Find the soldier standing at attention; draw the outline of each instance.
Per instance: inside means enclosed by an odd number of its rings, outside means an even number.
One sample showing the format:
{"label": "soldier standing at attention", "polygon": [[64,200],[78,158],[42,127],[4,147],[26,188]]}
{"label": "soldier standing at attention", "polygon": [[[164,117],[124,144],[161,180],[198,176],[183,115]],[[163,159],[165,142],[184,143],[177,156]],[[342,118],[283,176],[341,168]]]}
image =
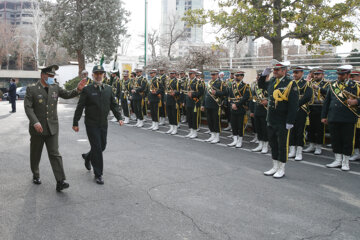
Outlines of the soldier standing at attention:
{"label": "soldier standing at attention", "polygon": [[338,80],[331,83],[323,105],[321,117],[322,118],[321,122],[329,125],[332,146],[335,157],[335,160],[331,163],[325,166],[329,168],[334,168],[341,167],[341,170],[346,171],[350,171],[349,159],[353,151],[355,125],[359,116],[357,99],[359,94],[359,89],[356,83],[349,79],[352,67],[351,65],[344,65],[337,69]]}
{"label": "soldier standing at attention", "polygon": [[[349,160],[351,161],[355,161],[359,159],[360,159],[360,123],[360,119],[359,117],[356,125],[355,140],[354,153],[350,158]],[[351,80],[353,80],[359,87],[360,85],[360,70],[353,70],[350,75]]]}
{"label": "soldier standing at attention", "polygon": [[200,104],[201,106],[200,100],[203,95],[204,91],[204,88],[202,83],[194,76],[197,72],[197,70],[193,69],[189,71],[189,83],[187,88],[185,91],[186,95],[187,93],[186,100],[186,110],[187,114],[188,124],[190,130],[189,134],[184,137],[186,137],[192,139],[196,138],[197,136],[197,130],[199,126],[199,120]]}
{"label": "soldier standing at attention", "polygon": [[179,81],[176,77],[176,71],[171,69],[170,74],[170,79],[166,89],[166,109],[169,121],[170,127],[170,129],[165,133],[174,135],[177,134],[178,126],[178,118],[180,109],[179,108],[179,99],[180,95],[181,85]]}
{"label": "soldier standing at attention", "polygon": [[147,129],[155,131],[159,130],[159,111],[161,99],[161,97],[164,91],[164,87],[161,82],[159,78],[156,77],[157,72],[156,68],[149,71],[149,73],[151,78],[150,83],[150,88],[149,99],[150,107],[152,122],[152,126]]}
{"label": "soldier standing at attention", "polygon": [[143,113],[142,108],[144,105],[144,99],[147,82],[146,81],[143,77],[142,74],[142,69],[136,69],[136,77],[134,80],[134,85],[131,91],[132,95],[132,99],[137,120],[137,124],[135,126],[140,128],[144,126],[144,117]]}
{"label": "soldier standing at attention", "polygon": [[294,126],[290,132],[290,147],[289,158],[295,158],[296,161],[302,161],[302,153],[305,142],[305,132],[306,122],[309,112],[309,106],[313,99],[313,91],[310,82],[306,81],[303,77],[304,75],[304,71],[305,67],[297,66],[293,68],[293,77],[296,84],[299,90],[299,106]]}
{"label": "soldier standing at attention", "polygon": [[81,94],[74,114],[73,125],[73,129],[75,132],[79,131],[78,123],[85,107],[85,122],[86,130],[90,144],[91,150],[87,153],[82,155],[85,161],[85,166],[87,170],[91,170],[91,164],[93,167],[95,178],[97,184],[104,184],[103,175],[103,155],[102,153],[106,147],[108,123],[107,118],[110,110],[111,110],[119,123],[121,127],[123,123],[119,109],[119,106],[116,101],[114,93],[111,86],[103,83],[103,80],[105,73],[103,66],[99,65],[93,67],[93,75],[94,83],[85,87]]}
{"label": "soldier standing at attention", "polygon": [[267,176],[272,176],[275,178],[282,178],[285,174],[285,164],[288,159],[288,153],[290,129],[294,126],[298,105],[299,95],[297,85],[287,74],[287,70],[290,64],[289,62],[279,62],[274,59],[273,76],[268,82],[265,82],[266,76],[270,74],[270,68],[265,69],[258,81],[258,86],[267,91],[269,96],[268,105],[269,106],[267,118],[268,122],[268,135],[269,141],[272,151],[273,166],[269,171],[263,172]]}
{"label": "soldier standing at attention", "polygon": [[233,142],[227,145],[230,147],[234,147],[241,148],[243,139],[245,124],[246,109],[247,103],[251,97],[251,93],[250,86],[243,82],[245,72],[239,70],[235,75],[235,81],[231,84],[231,88],[229,90],[230,103],[231,111],[231,123],[233,135]]}
{"label": "soldier standing at attention", "polygon": [[86,85],[88,85],[92,83],[92,78],[91,80],[88,76],[88,71],[87,70],[83,70],[81,73],[81,77],[82,79],[86,79]]}
{"label": "soldier standing at attention", "polygon": [[211,79],[208,84],[205,95],[204,101],[202,102],[202,106],[201,110],[204,111],[206,108],[206,113],[208,125],[211,134],[210,138],[205,141],[214,144],[220,142],[221,122],[221,110],[222,98],[227,95],[227,90],[225,85],[222,80],[218,77],[219,73],[216,69],[211,72]]}
{"label": "soldier standing at attention", "polygon": [[[187,122],[186,117],[185,97],[185,96],[182,92],[180,95],[179,103],[180,101],[180,119],[181,123],[183,123]],[[180,77],[179,82],[181,86],[182,89],[186,89],[188,82],[188,78],[186,76],[185,71],[182,70],[178,73],[180,73]]]}
{"label": "soldier standing at attention", "polygon": [[[159,114],[160,120],[159,124],[160,126],[165,125],[166,111],[165,97],[165,93],[162,93],[161,98],[161,102],[162,102],[161,106],[159,110]],[[164,87],[165,89],[168,83],[168,78],[165,73],[165,68],[161,67],[159,69],[159,73],[160,77],[159,78],[161,82]]]}
{"label": "soldier standing at attention", "polygon": [[124,124],[128,124],[130,121],[129,101],[129,94],[131,91],[131,80],[129,77],[129,72],[128,70],[124,70],[123,73],[122,85],[120,97],[121,101],[121,106],[123,110],[125,121],[124,119]]}
{"label": "soldier standing at attention", "polygon": [[87,82],[84,80],[79,83],[77,88],[71,91],[67,91],[55,84],[54,81],[55,71],[60,68],[56,65],[52,65],[41,70],[41,80],[34,85],[27,88],[24,103],[25,112],[29,120],[30,146],[30,158],[31,170],[33,174],[33,184],[41,184],[39,168],[39,165],[44,144],[46,145],[48,155],[55,178],[57,182],[56,190],[60,191],[69,187],[69,184],[65,182],[66,179],[63,167],[62,157],[58,150],[59,146],[58,142],[59,132],[59,125],[57,111],[58,96],[65,99],[73,98],[81,92]]}
{"label": "soldier standing at attention", "polygon": [[329,86],[329,82],[324,79],[324,69],[317,67],[312,70],[313,79],[311,81],[311,85],[313,89],[314,98],[313,102],[309,107],[310,112],[309,115],[309,120],[310,124],[308,128],[308,139],[310,143],[308,147],[302,151],[307,153],[314,152],[315,155],[320,155],[322,152],[321,146],[324,142],[325,138],[325,125],[321,121],[321,113],[324,100]]}

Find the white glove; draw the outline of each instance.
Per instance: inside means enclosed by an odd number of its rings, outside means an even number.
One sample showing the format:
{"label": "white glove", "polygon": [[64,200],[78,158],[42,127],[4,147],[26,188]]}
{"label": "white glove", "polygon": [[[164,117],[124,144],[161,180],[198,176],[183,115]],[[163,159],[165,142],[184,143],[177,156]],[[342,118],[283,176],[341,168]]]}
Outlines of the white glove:
{"label": "white glove", "polygon": [[262,73],[262,76],[268,76],[271,72],[271,68],[267,67],[267,69],[266,67]]}
{"label": "white glove", "polygon": [[286,129],[289,130],[292,128],[293,128],[294,125],[292,124],[286,124]]}
{"label": "white glove", "polygon": [[128,99],[127,104],[131,104],[131,103]]}

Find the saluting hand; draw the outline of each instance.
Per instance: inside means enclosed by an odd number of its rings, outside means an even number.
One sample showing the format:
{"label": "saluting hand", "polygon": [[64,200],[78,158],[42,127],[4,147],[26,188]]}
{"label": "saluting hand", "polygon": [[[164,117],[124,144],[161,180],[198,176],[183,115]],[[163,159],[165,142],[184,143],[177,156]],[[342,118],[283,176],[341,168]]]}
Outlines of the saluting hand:
{"label": "saluting hand", "polygon": [[72,128],[75,132],[79,132],[79,127],[77,126],[73,126]]}
{"label": "saluting hand", "polygon": [[86,79],[82,79],[78,84],[77,89],[80,93],[86,85],[87,81]]}

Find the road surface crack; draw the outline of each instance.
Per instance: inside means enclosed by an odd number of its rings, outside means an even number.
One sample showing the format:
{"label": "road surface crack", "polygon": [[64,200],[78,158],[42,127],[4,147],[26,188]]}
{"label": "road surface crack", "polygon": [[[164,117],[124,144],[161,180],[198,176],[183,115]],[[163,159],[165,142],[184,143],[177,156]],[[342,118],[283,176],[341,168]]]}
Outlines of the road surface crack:
{"label": "road surface crack", "polygon": [[332,237],[334,233],[338,231],[341,227],[344,222],[358,222],[360,221],[360,217],[357,217],[353,219],[346,219],[342,218],[337,220],[332,221],[337,224],[335,226],[328,234],[320,234],[303,238],[300,239],[303,240],[308,240],[320,238]]}
{"label": "road surface crack", "polygon": [[[147,190],[147,194],[148,194],[150,200],[167,209],[171,211],[174,211],[180,214],[186,218],[190,220],[194,228],[200,232],[202,234],[207,236],[211,239],[216,239],[216,238],[212,236],[209,232],[207,232],[203,229],[200,226],[190,215],[186,213],[182,210],[169,206],[162,202],[158,200],[154,199],[154,198],[151,193],[151,191],[159,187],[177,184],[182,184],[187,183],[198,180],[203,178],[216,177],[224,176],[235,172],[241,169],[242,168],[237,168],[232,170],[217,174],[205,175],[193,178],[186,181],[178,181],[169,183],[161,184],[156,185],[151,187]],[[221,232],[226,236],[228,240],[232,240],[228,233],[227,233],[223,231]]]}

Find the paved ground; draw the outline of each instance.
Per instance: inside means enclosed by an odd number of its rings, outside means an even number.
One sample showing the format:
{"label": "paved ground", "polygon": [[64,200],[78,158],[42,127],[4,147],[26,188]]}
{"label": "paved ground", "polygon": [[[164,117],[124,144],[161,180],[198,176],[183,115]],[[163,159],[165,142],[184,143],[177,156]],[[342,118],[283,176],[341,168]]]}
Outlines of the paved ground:
{"label": "paved ground", "polygon": [[113,123],[109,124],[108,147],[105,154],[104,186],[95,185],[92,173],[85,170],[80,154],[88,150],[89,146],[83,124],[79,133],[73,133],[71,129],[74,104],[60,104],[58,111],[61,124],[60,147],[70,188],[62,193],[55,192],[55,182],[45,149],[41,164],[42,186],[32,185],[29,164],[29,137],[27,128],[28,122],[23,111],[22,103],[18,101],[18,113],[12,115],[8,114],[10,107],[7,102],[0,102],[0,167],[0,239],[127,239],[161,239],[165,240],[190,239],[198,240],[209,239],[227,240],[234,239],[360,239],[360,162],[351,163],[352,171],[347,173],[337,170],[326,169],[322,166],[331,161],[332,154],[325,149],[325,156],[306,155],[303,162],[290,161],[286,167],[286,178],[278,180],[265,176],[261,173],[271,167],[271,157],[248,151],[256,145],[248,142],[251,137],[246,137],[243,149],[228,148],[225,144],[231,141],[226,132],[222,134],[221,143],[214,145],[203,142],[208,136],[202,128],[197,141],[183,138],[187,133],[186,126],[182,125],[179,136],[169,136],[164,133],[169,127],[162,127],[159,133],[127,126],[121,127]]}

